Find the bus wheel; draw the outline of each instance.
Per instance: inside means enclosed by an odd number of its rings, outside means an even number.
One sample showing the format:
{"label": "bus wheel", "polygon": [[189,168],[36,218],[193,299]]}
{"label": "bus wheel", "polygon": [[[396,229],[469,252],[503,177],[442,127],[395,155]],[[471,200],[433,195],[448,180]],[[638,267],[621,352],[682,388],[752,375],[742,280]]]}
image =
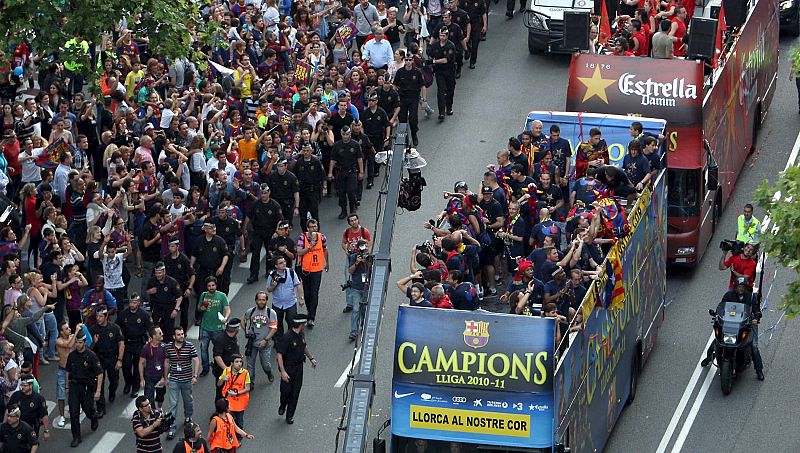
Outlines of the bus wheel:
{"label": "bus wheel", "polygon": [[625,405],[630,405],[635,399],[638,386],[638,379],[640,371],[640,347],[637,347],[632,358],[630,382],[629,395]]}

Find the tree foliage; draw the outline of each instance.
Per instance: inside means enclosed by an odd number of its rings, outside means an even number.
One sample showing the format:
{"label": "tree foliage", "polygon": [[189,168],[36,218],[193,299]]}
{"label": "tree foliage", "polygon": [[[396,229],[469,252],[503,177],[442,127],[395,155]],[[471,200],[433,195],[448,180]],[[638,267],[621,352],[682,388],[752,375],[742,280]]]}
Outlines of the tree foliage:
{"label": "tree foliage", "polygon": [[[787,316],[792,317],[800,313],[800,281],[797,276],[800,269],[800,167],[791,167],[785,172],[781,174],[773,187],[765,180],[756,192],[754,200],[760,207],[764,208],[774,227],[761,236],[760,241],[769,255],[777,260],[784,267],[793,273],[793,278],[781,302],[782,308],[786,310]],[[776,200],[774,196],[778,191],[782,195]]]}
{"label": "tree foliage", "polygon": [[209,27],[200,14],[200,4],[190,0],[0,0],[0,30],[8,32],[0,32],[0,49],[14,49],[23,39],[34,50],[41,55],[62,53],[62,61],[66,58],[84,64],[85,76],[92,78],[91,66],[86,55],[63,55],[65,43],[78,35],[93,45],[99,44],[104,34],[110,35],[117,23],[124,19],[130,19],[134,13],[140,13],[143,26],[147,36],[151,53],[171,58],[187,58],[197,61],[201,54],[193,50],[191,45],[193,35],[205,43],[209,40]]}

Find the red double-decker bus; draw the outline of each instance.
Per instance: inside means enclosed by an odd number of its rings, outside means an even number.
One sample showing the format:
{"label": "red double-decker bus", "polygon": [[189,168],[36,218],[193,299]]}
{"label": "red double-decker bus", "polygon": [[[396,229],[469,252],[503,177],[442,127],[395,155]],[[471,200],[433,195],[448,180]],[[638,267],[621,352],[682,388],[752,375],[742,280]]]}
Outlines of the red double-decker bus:
{"label": "red double-decker bus", "polygon": [[662,59],[586,54],[575,55],[571,63],[566,110],[663,118],[667,120],[666,146],[668,173],[668,259],[673,263],[696,264],[707,248],[722,211],[733,191],[736,180],[754,146],[757,133],[765,117],[776,87],[778,66],[779,0],[757,0],[750,9],[745,24],[730,30],[717,66],[713,70],[700,60]]}

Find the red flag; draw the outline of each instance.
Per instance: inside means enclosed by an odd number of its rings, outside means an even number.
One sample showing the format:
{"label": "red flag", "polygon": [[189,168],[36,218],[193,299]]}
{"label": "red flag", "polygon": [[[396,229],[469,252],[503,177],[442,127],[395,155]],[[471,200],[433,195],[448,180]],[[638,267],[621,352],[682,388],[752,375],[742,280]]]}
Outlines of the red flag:
{"label": "red flag", "polygon": [[612,37],[609,19],[607,8],[605,0],[601,0],[601,12],[599,32],[599,43],[604,44]]}
{"label": "red flag", "polygon": [[723,51],[723,40],[724,34],[727,28],[724,12],[724,4],[721,4],[719,13],[717,30],[717,34],[715,44],[715,54],[712,60],[712,68],[717,68]]}

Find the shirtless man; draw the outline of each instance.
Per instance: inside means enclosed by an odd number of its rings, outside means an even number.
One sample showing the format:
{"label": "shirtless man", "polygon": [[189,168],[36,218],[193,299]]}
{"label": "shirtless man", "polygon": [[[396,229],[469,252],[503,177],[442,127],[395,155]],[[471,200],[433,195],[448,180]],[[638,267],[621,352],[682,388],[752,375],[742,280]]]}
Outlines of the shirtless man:
{"label": "shirtless man", "polygon": [[62,322],[59,326],[59,335],[56,341],[56,348],[59,359],[57,374],[57,403],[60,416],[56,423],[59,428],[64,428],[66,421],[64,415],[67,396],[66,387],[66,380],[67,374],[66,369],[67,359],[69,355],[75,348],[76,333],[82,329],[84,325],[81,323],[76,324],[75,332],[72,332],[67,322]]}

